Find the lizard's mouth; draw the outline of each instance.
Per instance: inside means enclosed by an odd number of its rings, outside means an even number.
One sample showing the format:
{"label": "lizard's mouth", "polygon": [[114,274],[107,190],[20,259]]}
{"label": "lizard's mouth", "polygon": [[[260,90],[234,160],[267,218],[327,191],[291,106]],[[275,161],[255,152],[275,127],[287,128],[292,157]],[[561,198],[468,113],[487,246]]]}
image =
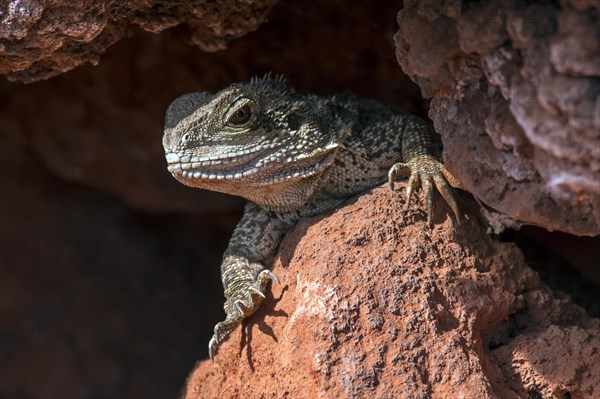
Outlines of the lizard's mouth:
{"label": "lizard's mouth", "polygon": [[224,180],[239,179],[247,176],[254,172],[254,168],[259,168],[265,164],[272,157],[278,157],[276,145],[272,144],[258,149],[250,149],[216,155],[194,156],[179,154],[175,152],[166,153],[166,159],[168,163],[168,169],[176,178],[180,178],[200,180]]}
{"label": "lizard's mouth", "polygon": [[203,156],[192,156],[170,152],[166,154],[168,169],[174,177],[184,183],[229,181],[234,180],[249,180],[258,185],[267,185],[290,179],[309,177],[319,172],[324,166],[328,166],[332,161],[333,149],[337,148],[337,145],[333,145],[307,155],[294,150],[294,148],[284,147],[272,143],[257,149],[248,149],[224,154]]}

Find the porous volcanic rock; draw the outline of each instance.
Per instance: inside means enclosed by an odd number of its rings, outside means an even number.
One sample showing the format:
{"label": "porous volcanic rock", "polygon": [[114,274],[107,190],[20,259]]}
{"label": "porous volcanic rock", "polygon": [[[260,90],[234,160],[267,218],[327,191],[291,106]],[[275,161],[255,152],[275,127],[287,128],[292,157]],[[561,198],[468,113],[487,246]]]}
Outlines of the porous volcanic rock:
{"label": "porous volcanic rock", "polygon": [[538,2],[512,1],[475,1],[422,2],[409,0],[398,14],[399,30],[395,37],[397,58],[404,71],[420,86],[424,96],[432,99],[429,114],[445,143],[445,161],[472,194],[485,204],[517,221],[577,235],[599,235],[600,231],[600,27],[598,21],[600,3],[583,1]]}
{"label": "porous volcanic rock", "polygon": [[157,33],[165,29],[183,24],[190,30],[190,41],[206,51],[223,50],[229,41],[256,29],[265,19],[268,12],[277,0],[254,0],[236,1],[214,0],[194,2],[184,2],[169,0],[150,1],[144,0],[127,1],[61,0],[49,2],[37,0],[13,0],[0,2],[0,74],[6,74],[8,79],[30,82],[55,76],[87,62],[98,64],[99,56],[109,47],[135,28]]}
{"label": "porous volcanic rock", "polygon": [[600,396],[600,368],[592,366],[600,362],[600,320],[591,318],[561,295],[555,295],[525,263],[522,254],[514,244],[497,242],[485,234],[477,218],[471,216],[459,226],[450,218],[447,206],[437,206],[432,230],[426,227],[424,212],[416,205],[403,217],[398,205],[400,195],[379,187],[361,196],[331,214],[303,221],[285,237],[273,270],[281,281],[281,286],[274,285],[262,308],[223,344],[214,363],[202,360],[187,381],[185,398],[415,398],[562,398],[568,393],[571,398],[591,398]]}

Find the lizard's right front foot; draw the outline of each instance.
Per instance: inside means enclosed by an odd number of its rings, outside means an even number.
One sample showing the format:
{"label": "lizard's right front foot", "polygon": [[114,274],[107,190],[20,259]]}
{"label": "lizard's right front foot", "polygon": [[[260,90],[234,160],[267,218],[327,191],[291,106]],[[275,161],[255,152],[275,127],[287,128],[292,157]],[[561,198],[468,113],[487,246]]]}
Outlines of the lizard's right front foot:
{"label": "lizard's right front foot", "polygon": [[214,334],[209,343],[209,355],[211,360],[213,360],[219,346],[229,335],[242,320],[256,312],[265,297],[265,290],[270,280],[274,281],[279,284],[277,277],[269,269],[263,269],[254,279],[246,273],[240,276],[237,275],[227,282],[225,289],[226,301],[224,305],[224,309],[226,313],[226,319],[218,323],[214,328]]}
{"label": "lizard's right front foot", "polygon": [[460,216],[458,206],[450,185],[458,188],[462,188],[460,181],[447,170],[443,164],[431,155],[416,156],[406,163],[397,163],[391,167],[388,174],[388,178],[390,189],[394,191],[394,183],[397,177],[404,176],[409,176],[406,192],[407,197],[404,210],[408,209],[412,195],[419,185],[422,185],[427,211],[427,224],[432,227],[433,201],[432,185],[435,184],[440,193],[454,213],[458,223],[460,223]]}

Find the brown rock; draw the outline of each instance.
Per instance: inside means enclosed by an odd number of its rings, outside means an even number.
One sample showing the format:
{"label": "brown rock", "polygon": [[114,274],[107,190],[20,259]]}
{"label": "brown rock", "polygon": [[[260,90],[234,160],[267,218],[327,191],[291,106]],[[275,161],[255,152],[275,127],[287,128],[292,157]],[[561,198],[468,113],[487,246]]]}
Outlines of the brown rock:
{"label": "brown rock", "polygon": [[201,361],[187,382],[185,398],[239,398],[243,397],[288,398],[334,397],[339,398],[459,398],[487,398],[556,397],[568,393],[574,398],[593,398],[600,394],[600,369],[592,365],[600,363],[600,320],[590,318],[579,308],[564,298],[555,296],[525,263],[520,252],[514,245],[495,241],[486,235],[474,217],[458,226],[449,218],[446,206],[436,209],[434,229],[426,229],[424,212],[411,210],[402,221],[398,193],[389,193],[385,187],[375,189],[329,215],[301,222],[284,240],[273,270],[281,280],[258,313],[222,346],[215,363]]}
{"label": "brown rock", "polygon": [[577,12],[574,10],[567,8],[562,10],[558,16],[558,35],[551,45],[550,55],[552,63],[558,72],[565,74],[572,74],[578,76],[600,76],[600,50],[597,39],[600,35],[600,26],[597,12]]}
{"label": "brown rock", "polygon": [[277,0],[253,0],[233,2],[218,0],[195,2],[182,2],[166,0],[149,2],[144,0],[99,2],[92,0],[73,1],[63,0],[48,2],[36,0],[22,0],[0,2],[0,74],[6,74],[9,79],[30,82],[55,76],[87,62],[97,65],[100,54],[136,27],[155,33],[182,24],[189,28],[191,41],[205,51],[222,50],[229,41],[256,29],[265,19],[268,11]]}
{"label": "brown rock", "polygon": [[[425,97],[433,97],[429,114],[445,144],[445,161],[453,172],[477,198],[490,207],[517,221],[578,235],[600,235],[600,84],[598,80],[600,61],[600,39],[597,2],[573,1],[531,4],[523,1],[457,2],[425,2],[407,1],[398,15],[399,30],[395,37],[397,59],[402,67],[420,86]],[[442,38],[434,29],[445,26],[446,35]]]}

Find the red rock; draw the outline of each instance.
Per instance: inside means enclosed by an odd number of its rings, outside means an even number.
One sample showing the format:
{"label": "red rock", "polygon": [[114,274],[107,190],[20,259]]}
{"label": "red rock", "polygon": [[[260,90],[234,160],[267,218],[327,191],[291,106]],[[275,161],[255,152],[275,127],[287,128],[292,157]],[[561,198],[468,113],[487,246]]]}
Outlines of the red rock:
{"label": "red rock", "polygon": [[100,55],[108,48],[137,27],[155,33],[183,23],[190,31],[190,40],[205,51],[223,50],[229,41],[256,29],[264,21],[269,10],[276,0],[252,0],[240,2],[206,1],[187,3],[166,0],[156,1],[99,2],[92,0],[43,2],[38,0],[20,0],[16,1],[5,1],[0,4],[0,74],[6,74],[9,79],[30,82],[55,76],[87,62],[98,65]]}
{"label": "red rock", "polygon": [[284,240],[273,270],[281,281],[258,312],[221,347],[215,362],[205,361],[199,363],[187,382],[185,399],[258,397],[269,398],[369,398],[484,398],[559,397],[568,392],[572,398],[592,398],[600,395],[600,369],[592,365],[600,363],[600,320],[588,318],[584,311],[563,298],[556,297],[527,265],[515,245],[492,240],[473,216],[459,226],[449,218],[446,206],[436,209],[433,229],[426,228],[424,212],[411,210],[403,219],[399,206],[400,196],[380,186],[331,214],[301,222]]}
{"label": "red rock", "polygon": [[[404,71],[418,83],[425,97],[433,97],[429,114],[444,142],[444,158],[450,169],[481,202],[501,213],[510,226],[525,223],[579,235],[600,235],[600,122],[598,110],[600,87],[597,77],[599,65],[600,43],[597,20],[600,9],[597,2],[573,1],[528,4],[520,1],[458,2],[451,3],[404,1],[405,7],[398,14],[399,30],[395,37],[397,58]],[[445,36],[435,32],[438,26],[445,26]],[[518,223],[509,222],[507,216]]]}

